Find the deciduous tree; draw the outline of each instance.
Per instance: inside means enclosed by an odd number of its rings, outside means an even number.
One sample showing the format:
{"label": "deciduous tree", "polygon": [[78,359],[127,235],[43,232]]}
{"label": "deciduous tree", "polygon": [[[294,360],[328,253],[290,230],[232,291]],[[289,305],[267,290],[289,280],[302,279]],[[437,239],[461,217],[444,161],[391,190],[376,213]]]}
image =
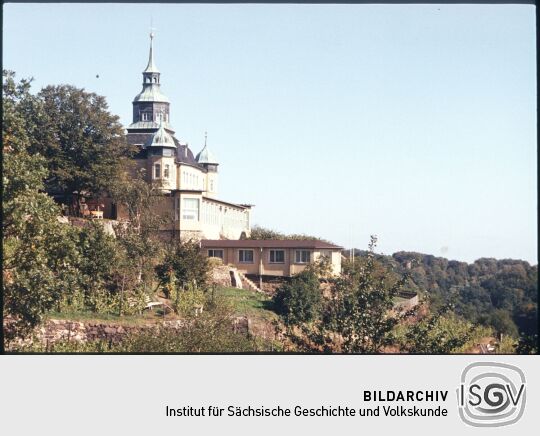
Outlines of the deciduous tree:
{"label": "deciduous tree", "polygon": [[75,192],[79,200],[83,193],[90,195],[96,195],[109,190],[117,180],[119,172],[125,158],[131,156],[134,150],[127,142],[118,117],[109,113],[105,98],[70,85],[59,85],[42,88],[37,97],[40,103],[39,110],[28,113],[35,127],[27,131],[33,136],[29,150],[33,155],[38,153],[46,158],[48,174],[45,183],[46,191],[51,194],[63,194],[66,199]]}

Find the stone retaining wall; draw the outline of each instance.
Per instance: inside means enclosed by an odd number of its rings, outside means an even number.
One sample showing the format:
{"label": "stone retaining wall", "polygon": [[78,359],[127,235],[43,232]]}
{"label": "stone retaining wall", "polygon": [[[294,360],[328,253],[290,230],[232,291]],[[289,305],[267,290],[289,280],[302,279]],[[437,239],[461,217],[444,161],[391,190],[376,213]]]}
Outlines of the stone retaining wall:
{"label": "stone retaining wall", "polygon": [[213,267],[211,271],[210,278],[211,283],[219,286],[228,287],[232,287],[232,283],[231,279],[230,270],[231,268],[226,265],[219,265]]}
{"label": "stone retaining wall", "polygon": [[[182,329],[186,324],[187,320],[177,320],[163,321],[159,323],[147,324],[139,326],[129,326],[116,324],[112,324],[50,319],[43,326],[36,328],[35,339],[46,345],[65,340],[84,342],[98,340],[103,340],[114,343],[118,343],[128,334],[137,333],[147,329],[159,327],[174,329]],[[246,317],[236,317],[231,320],[231,328],[235,333],[247,335],[250,334],[250,320]],[[30,339],[23,341],[19,341],[19,345],[32,343]],[[4,321],[4,329],[9,330],[9,322]]]}
{"label": "stone retaining wall", "polygon": [[415,292],[401,291],[398,296],[406,300],[400,302],[394,305],[396,310],[403,311],[407,311],[418,305],[419,301],[418,294]]}

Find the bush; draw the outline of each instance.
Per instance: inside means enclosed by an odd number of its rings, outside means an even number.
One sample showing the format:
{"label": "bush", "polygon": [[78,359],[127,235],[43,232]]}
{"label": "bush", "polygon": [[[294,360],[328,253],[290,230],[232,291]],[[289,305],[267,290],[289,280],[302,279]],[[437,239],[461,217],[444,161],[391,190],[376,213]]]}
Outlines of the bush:
{"label": "bush", "polygon": [[197,313],[197,309],[203,307],[205,302],[205,293],[195,286],[188,286],[184,289],[180,289],[177,287],[170,287],[170,296],[175,312],[180,315],[189,317]]}
{"label": "bush", "polygon": [[[450,305],[446,305],[438,310],[434,313],[428,315],[423,319],[409,326],[401,345],[402,350],[410,353],[427,354],[445,354],[465,352],[466,345],[469,345],[474,336],[478,337],[476,330],[479,328],[451,313],[454,308]],[[485,334],[485,328],[482,329]]]}
{"label": "bush", "polygon": [[290,282],[279,288],[274,296],[274,305],[278,314],[282,316],[287,325],[313,321],[319,316],[321,308],[321,293],[319,281],[315,272],[311,270],[305,270],[292,278]]}
{"label": "bush", "polygon": [[167,297],[171,299],[171,285],[178,289],[186,288],[188,286],[195,286],[200,289],[205,290],[207,285],[209,268],[208,258],[201,254],[198,243],[191,241],[176,243],[172,250],[167,253],[163,262],[156,266],[155,270],[161,286]]}
{"label": "bush", "polygon": [[222,266],[223,265],[223,261],[221,258],[215,257],[211,257],[209,258],[208,259],[208,263],[210,267]]}

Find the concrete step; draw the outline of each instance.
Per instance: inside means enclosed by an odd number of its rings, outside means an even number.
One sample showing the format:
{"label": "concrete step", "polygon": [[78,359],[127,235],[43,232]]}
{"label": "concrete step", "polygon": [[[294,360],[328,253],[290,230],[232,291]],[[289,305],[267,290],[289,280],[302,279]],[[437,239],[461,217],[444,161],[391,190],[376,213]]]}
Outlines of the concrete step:
{"label": "concrete step", "polygon": [[242,273],[238,271],[238,274],[243,281],[248,284],[248,286],[251,290],[262,293],[264,292],[260,289],[249,279]]}

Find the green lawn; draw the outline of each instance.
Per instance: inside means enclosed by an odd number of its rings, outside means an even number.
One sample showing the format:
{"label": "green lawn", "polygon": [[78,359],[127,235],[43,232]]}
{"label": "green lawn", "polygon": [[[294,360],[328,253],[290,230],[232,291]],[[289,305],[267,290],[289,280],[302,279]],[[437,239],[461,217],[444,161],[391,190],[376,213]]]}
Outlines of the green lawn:
{"label": "green lawn", "polygon": [[[96,313],[88,311],[78,311],[80,312],[71,311],[69,312],[51,312],[47,315],[49,319],[66,320],[106,324],[135,325],[149,324],[157,321],[164,320],[163,316],[147,311],[140,315],[128,315],[120,317],[119,315]],[[164,319],[171,319],[169,315]]]}
{"label": "green lawn", "polygon": [[[272,310],[272,300],[264,294],[248,290],[232,288],[216,288],[215,292],[217,297],[221,297],[232,306],[236,316],[246,316],[250,318],[265,321],[272,321],[278,317]],[[164,318],[158,308],[153,311],[155,312],[147,311],[140,315],[128,315],[120,317],[114,314],[104,314],[85,311],[49,312],[48,319],[71,320],[108,324],[136,325],[149,324],[165,320],[177,319],[179,317],[172,313],[168,313]]]}
{"label": "green lawn", "polygon": [[269,321],[271,321],[277,318],[277,314],[272,311],[272,300],[264,294],[249,290],[233,288],[216,288],[216,295],[222,297],[231,304],[236,314],[240,316],[244,315],[250,318],[257,318]]}

